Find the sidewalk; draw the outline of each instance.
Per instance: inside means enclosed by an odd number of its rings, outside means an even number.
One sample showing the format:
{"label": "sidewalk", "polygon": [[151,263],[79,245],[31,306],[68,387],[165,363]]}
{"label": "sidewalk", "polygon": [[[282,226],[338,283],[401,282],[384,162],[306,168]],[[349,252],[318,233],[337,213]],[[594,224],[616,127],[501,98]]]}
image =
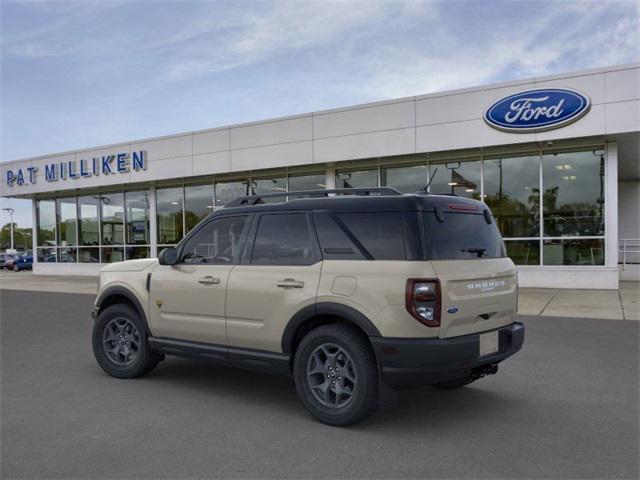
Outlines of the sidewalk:
{"label": "sidewalk", "polygon": [[[572,290],[521,288],[519,292],[519,314],[563,317],[640,320],[640,282],[622,282],[619,291],[609,290]],[[0,289],[55,292],[62,293],[78,293],[95,295],[97,288],[97,277],[48,276],[34,275],[29,271],[17,272],[0,271]]]}
{"label": "sidewalk", "polygon": [[589,290],[520,288],[518,313],[525,315],[535,315],[561,317],[614,319],[640,320],[640,282],[620,282],[620,290]]}

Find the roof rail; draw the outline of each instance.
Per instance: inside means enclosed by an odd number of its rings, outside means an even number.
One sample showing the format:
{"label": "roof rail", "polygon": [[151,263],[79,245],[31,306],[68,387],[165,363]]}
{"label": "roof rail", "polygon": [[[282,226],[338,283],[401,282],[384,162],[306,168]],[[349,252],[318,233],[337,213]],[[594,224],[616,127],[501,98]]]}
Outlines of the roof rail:
{"label": "roof rail", "polygon": [[372,195],[383,196],[397,196],[403,194],[396,189],[389,187],[377,187],[375,188],[362,188],[327,189],[281,192],[241,197],[233,200],[226,205],[225,208],[244,206],[251,206],[264,203],[262,199],[269,198],[274,198],[283,197],[283,203],[289,201],[287,197],[303,198],[324,197],[329,197],[329,194],[342,195],[368,196]]}

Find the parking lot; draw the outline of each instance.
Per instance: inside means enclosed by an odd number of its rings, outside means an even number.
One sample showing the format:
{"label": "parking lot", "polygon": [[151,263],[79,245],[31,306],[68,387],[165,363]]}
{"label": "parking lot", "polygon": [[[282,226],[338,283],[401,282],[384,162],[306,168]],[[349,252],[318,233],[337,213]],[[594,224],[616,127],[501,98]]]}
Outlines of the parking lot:
{"label": "parking lot", "polygon": [[202,478],[206,477],[283,478],[638,478],[639,325],[637,321],[522,316],[527,328],[524,350],[503,365],[499,374],[457,391],[424,390],[401,395],[398,407],[378,413],[365,423],[346,429],[328,427],[310,419],[299,403],[289,379],[236,370],[170,357],[143,379],[123,381],[108,377],[94,364],[89,341],[91,295],[0,290],[2,403],[1,408],[2,478]]}

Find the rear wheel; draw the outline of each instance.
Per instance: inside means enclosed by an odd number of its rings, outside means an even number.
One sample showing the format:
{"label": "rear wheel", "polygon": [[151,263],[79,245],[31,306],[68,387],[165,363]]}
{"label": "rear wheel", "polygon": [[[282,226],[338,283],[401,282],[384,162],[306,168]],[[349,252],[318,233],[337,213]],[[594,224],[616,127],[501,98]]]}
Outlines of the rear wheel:
{"label": "rear wheel", "polygon": [[13,267],[13,271],[15,272],[19,272],[20,270],[19,266],[17,265],[19,264],[14,264]]}
{"label": "rear wheel", "polygon": [[145,327],[137,311],[127,304],[116,304],[108,307],[100,313],[94,324],[92,339],[93,352],[96,359],[101,368],[108,374],[117,378],[132,378],[140,376],[153,369],[163,357],[150,349]]}
{"label": "rear wheel", "polygon": [[432,385],[434,387],[440,389],[456,389],[464,386],[473,382],[478,379],[470,376],[466,376],[468,377],[463,377],[456,379],[444,382],[437,383]]}
{"label": "rear wheel", "polygon": [[294,377],[297,392],[304,406],[315,418],[324,423],[336,426],[347,426],[362,420],[374,413],[378,406],[378,375],[376,361],[370,346],[362,333],[354,327],[346,325],[325,325],[312,330],[304,337],[297,350],[294,361]]}

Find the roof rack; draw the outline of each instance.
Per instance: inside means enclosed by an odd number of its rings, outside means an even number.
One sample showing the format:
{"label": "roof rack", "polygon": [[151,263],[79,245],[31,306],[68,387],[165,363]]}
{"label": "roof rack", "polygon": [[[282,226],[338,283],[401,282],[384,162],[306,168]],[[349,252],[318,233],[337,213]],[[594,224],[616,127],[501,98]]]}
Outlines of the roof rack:
{"label": "roof rack", "polygon": [[328,197],[332,194],[337,195],[371,196],[371,195],[384,196],[397,196],[403,194],[396,189],[389,187],[378,187],[374,188],[362,188],[326,189],[283,192],[247,196],[238,198],[228,203],[225,208],[244,206],[251,206],[264,203],[263,199],[268,198],[273,198],[284,197],[283,203],[287,202],[289,197],[301,198]]}

